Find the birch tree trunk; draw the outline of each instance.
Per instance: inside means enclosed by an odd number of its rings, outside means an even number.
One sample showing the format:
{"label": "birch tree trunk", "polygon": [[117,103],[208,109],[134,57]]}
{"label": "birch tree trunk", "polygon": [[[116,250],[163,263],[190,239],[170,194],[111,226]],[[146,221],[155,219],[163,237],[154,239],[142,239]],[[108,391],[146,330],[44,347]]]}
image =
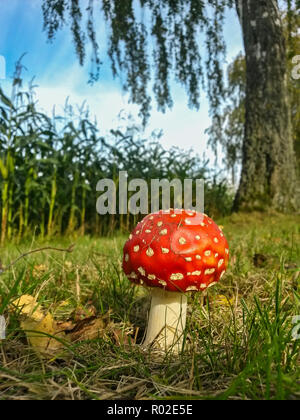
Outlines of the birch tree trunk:
{"label": "birch tree trunk", "polygon": [[296,163],[293,143],[288,95],[287,80],[286,55],[285,41],[279,11],[276,0],[236,0],[236,5],[242,28],[243,34],[246,58],[246,117],[243,150],[243,159],[241,179],[234,206],[236,210],[263,210],[267,208],[271,208],[281,211],[292,211],[299,208],[299,191],[296,173]]}

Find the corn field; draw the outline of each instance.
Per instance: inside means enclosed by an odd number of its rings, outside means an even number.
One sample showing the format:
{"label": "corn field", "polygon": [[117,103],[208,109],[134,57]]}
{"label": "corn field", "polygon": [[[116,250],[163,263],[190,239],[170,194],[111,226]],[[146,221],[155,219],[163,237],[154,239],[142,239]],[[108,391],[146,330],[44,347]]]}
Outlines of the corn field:
{"label": "corn field", "polygon": [[108,137],[101,137],[96,123],[91,122],[88,110],[84,103],[81,107],[74,107],[66,100],[63,115],[54,114],[50,117],[39,111],[34,98],[34,86],[32,82],[26,90],[22,86],[22,64],[18,62],[15,70],[10,97],[0,88],[0,159],[1,189],[1,243],[14,238],[20,239],[32,232],[41,237],[72,233],[76,232],[80,234],[91,233],[102,235],[111,234],[115,229],[128,230],[136,220],[131,215],[118,215],[110,217],[97,215],[96,208],[97,195],[96,190],[97,182],[104,178],[113,179],[118,186],[119,171],[126,170],[129,178],[141,178],[150,183],[150,179],[173,179],[200,178],[206,180],[206,204],[212,213],[222,215],[230,210],[231,198],[225,183],[210,177],[206,162],[196,156],[176,148],[166,151],[159,142],[159,134],[153,134],[149,139],[144,139],[141,129],[132,121],[123,130],[113,129]]}

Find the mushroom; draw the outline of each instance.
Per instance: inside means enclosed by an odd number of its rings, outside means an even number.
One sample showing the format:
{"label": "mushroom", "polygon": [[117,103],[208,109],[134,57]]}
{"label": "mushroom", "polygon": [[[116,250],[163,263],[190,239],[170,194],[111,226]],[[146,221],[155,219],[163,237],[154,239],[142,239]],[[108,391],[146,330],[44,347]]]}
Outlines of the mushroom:
{"label": "mushroom", "polygon": [[186,322],[187,302],[187,292],[194,292],[203,291],[216,284],[224,274],[228,264],[229,254],[228,243],[222,231],[213,220],[206,215],[195,211],[187,210],[171,210],[165,211],[163,210],[146,216],[133,231],[124,247],[123,269],[129,280],[136,284],[150,287],[152,297],[146,336],[143,345],[177,353],[181,350]]}

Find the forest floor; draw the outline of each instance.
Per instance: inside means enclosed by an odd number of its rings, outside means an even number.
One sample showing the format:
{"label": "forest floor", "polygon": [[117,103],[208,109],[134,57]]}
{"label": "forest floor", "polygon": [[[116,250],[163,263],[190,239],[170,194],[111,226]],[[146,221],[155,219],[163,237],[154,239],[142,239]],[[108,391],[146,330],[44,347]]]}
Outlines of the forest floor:
{"label": "forest floor", "polygon": [[[0,275],[0,315],[4,316],[8,324],[5,340],[0,341],[0,400],[11,399],[110,399],[114,400],[125,399],[300,399],[300,362],[296,320],[300,313],[300,286],[299,282],[300,252],[300,220],[299,216],[265,215],[257,213],[250,215],[234,215],[219,221],[229,242],[231,254],[230,267],[220,283],[205,294],[189,295],[186,347],[180,356],[167,355],[163,358],[152,352],[142,350],[139,344],[143,338],[149,305],[149,292],[141,287],[131,287],[121,268],[122,247],[126,238],[121,235],[109,239],[85,237],[26,242],[7,245],[0,250],[0,257],[4,267],[25,251],[47,245],[68,248],[73,241],[76,245],[72,254],[50,250],[28,256]],[[30,296],[35,298],[35,311],[25,311],[31,306]],[[54,340],[50,338],[53,330],[61,332]],[[36,330],[44,331],[43,335],[37,335]],[[23,307],[18,299],[23,295]],[[46,317],[41,320],[41,311]]]}

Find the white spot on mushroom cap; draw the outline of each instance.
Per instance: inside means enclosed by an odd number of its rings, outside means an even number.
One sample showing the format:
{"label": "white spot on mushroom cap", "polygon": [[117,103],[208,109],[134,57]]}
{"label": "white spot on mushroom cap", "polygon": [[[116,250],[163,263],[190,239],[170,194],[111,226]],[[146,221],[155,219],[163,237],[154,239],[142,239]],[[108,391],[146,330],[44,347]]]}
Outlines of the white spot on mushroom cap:
{"label": "white spot on mushroom cap", "polygon": [[136,235],[139,235],[140,233],[140,231],[138,229],[136,232]]}
{"label": "white spot on mushroom cap", "polygon": [[198,288],[195,286],[189,286],[186,288],[186,292],[191,291],[198,291]]}
{"label": "white spot on mushroom cap", "polygon": [[220,268],[223,264],[224,263],[224,259],[220,259],[218,263],[218,268]]}
{"label": "white spot on mushroom cap", "polygon": [[207,287],[208,288],[210,288],[217,284],[216,282],[214,282],[210,283]]}
{"label": "white spot on mushroom cap", "polygon": [[196,255],[196,259],[199,260],[201,260],[201,256],[200,255]]}
{"label": "white spot on mushroom cap", "polygon": [[167,229],[164,229],[160,231],[160,235],[163,236],[167,234],[168,233]]}
{"label": "white spot on mushroom cap", "polygon": [[178,217],[177,216],[176,214],[173,214],[169,217],[174,218]]}
{"label": "white spot on mushroom cap", "polygon": [[145,229],[145,233],[151,233],[151,230],[147,229],[146,231]]}
{"label": "white spot on mushroom cap", "polygon": [[132,279],[137,279],[137,276],[135,272],[132,272],[128,277]]}
{"label": "white spot on mushroom cap", "polygon": [[170,280],[175,280],[173,281],[178,280],[182,280],[184,277],[185,276],[181,273],[174,273],[170,276]]}
{"label": "white spot on mushroom cap", "polygon": [[171,251],[167,248],[161,248],[162,250],[162,252],[163,254],[167,254]]}
{"label": "white spot on mushroom cap", "polygon": [[204,283],[203,283],[200,285],[200,289],[204,289],[208,286]]}
{"label": "white spot on mushroom cap", "polygon": [[131,233],[129,236],[129,240],[130,240],[134,237],[133,236]]}
{"label": "white spot on mushroom cap", "polygon": [[163,224],[162,220],[161,222],[160,220],[157,224],[158,227],[161,227]]}
{"label": "white spot on mushroom cap", "polygon": [[152,257],[154,254],[154,250],[153,249],[149,247],[146,252],[146,254],[148,257]]}
{"label": "white spot on mushroom cap", "polygon": [[202,238],[198,235],[196,235],[195,238],[196,240],[200,240]]}
{"label": "white spot on mushroom cap", "polygon": [[192,223],[189,219],[185,219],[185,223],[189,225],[193,224]]}
{"label": "white spot on mushroom cap", "polygon": [[144,275],[145,277],[146,273],[143,267],[139,267],[138,270],[143,277]]}
{"label": "white spot on mushroom cap", "polygon": [[152,274],[149,274],[148,277],[149,280],[155,280],[156,279],[156,275]]}
{"label": "white spot on mushroom cap", "polygon": [[209,250],[208,250],[204,252],[204,255],[208,257],[211,255],[211,251]]}
{"label": "white spot on mushroom cap", "polygon": [[135,245],[133,249],[135,253],[136,251],[136,253],[139,252],[140,248],[139,245],[136,245],[136,247]]}
{"label": "white spot on mushroom cap", "polygon": [[201,271],[195,271],[191,273],[191,275],[196,276],[200,276],[201,275]]}
{"label": "white spot on mushroom cap", "polygon": [[219,241],[217,237],[215,237],[214,240],[215,243],[218,243]]}
{"label": "white spot on mushroom cap", "polygon": [[208,275],[212,274],[216,271],[215,268],[210,268],[212,269],[206,269],[205,271],[205,275]]}
{"label": "white spot on mushroom cap", "polygon": [[127,253],[125,256],[125,262],[128,262],[129,260],[129,256]]}
{"label": "white spot on mushroom cap", "polygon": [[192,260],[192,258],[191,257],[187,257],[184,259],[188,262],[191,262]]}
{"label": "white spot on mushroom cap", "polygon": [[159,280],[159,284],[161,284],[163,286],[167,286],[167,282],[163,280]]}
{"label": "white spot on mushroom cap", "polygon": [[182,245],[186,244],[187,240],[183,237],[180,237],[179,239],[179,243]]}
{"label": "white spot on mushroom cap", "polygon": [[225,251],[226,254],[229,254],[229,249],[226,248]]}

